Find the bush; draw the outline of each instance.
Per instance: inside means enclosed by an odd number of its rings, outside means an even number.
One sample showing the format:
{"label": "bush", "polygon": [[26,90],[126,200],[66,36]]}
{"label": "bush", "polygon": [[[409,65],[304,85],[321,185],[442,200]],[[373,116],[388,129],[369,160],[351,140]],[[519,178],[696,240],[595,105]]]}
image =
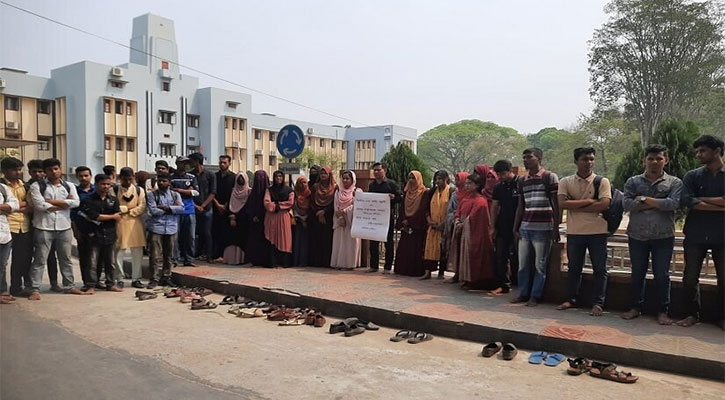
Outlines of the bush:
{"label": "bush", "polygon": [[394,146],[385,154],[381,160],[382,163],[387,165],[388,169],[387,177],[396,181],[401,189],[405,187],[405,182],[410,171],[417,170],[422,174],[423,182],[429,188],[432,180],[432,175],[430,170],[420,158],[406,145],[401,142],[398,145]]}

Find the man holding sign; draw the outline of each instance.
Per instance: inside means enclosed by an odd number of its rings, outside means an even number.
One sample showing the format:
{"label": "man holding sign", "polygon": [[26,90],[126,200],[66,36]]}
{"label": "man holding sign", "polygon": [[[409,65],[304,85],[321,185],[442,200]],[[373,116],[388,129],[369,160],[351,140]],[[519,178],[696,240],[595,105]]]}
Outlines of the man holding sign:
{"label": "man holding sign", "polygon": [[[381,193],[388,194],[390,205],[389,221],[387,234],[387,238],[385,242],[385,260],[383,273],[391,273],[394,256],[393,229],[394,227],[394,211],[396,206],[400,203],[402,195],[398,186],[395,181],[386,177],[387,167],[379,162],[373,165],[373,172],[375,179],[369,186],[369,193]],[[370,241],[370,267],[367,272],[377,272],[379,268],[379,241]]]}

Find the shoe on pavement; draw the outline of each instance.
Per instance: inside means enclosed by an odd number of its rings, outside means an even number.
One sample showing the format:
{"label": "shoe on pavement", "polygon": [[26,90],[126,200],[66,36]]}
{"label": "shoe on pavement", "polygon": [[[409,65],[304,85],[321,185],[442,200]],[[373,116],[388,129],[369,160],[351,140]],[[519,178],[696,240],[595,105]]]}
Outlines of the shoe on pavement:
{"label": "shoe on pavement", "polygon": [[134,280],[131,285],[131,286],[135,288],[142,289],[145,287],[141,281],[139,280]]}
{"label": "shoe on pavement", "polygon": [[510,303],[514,304],[528,302],[528,300],[530,299],[519,296],[511,300]]}
{"label": "shoe on pavement", "polygon": [[526,304],[527,307],[534,307],[538,305],[538,301],[534,298],[533,297],[529,299],[529,300]]}
{"label": "shoe on pavement", "polygon": [[95,286],[96,289],[102,289],[100,290],[106,289],[106,284],[103,282],[97,282]]}
{"label": "shoe on pavement", "polygon": [[148,284],[146,286],[147,289],[153,289],[157,287],[158,286],[158,282],[154,280],[150,280]]}
{"label": "shoe on pavement", "polygon": [[115,285],[113,285],[109,287],[108,286],[107,291],[116,292],[123,292],[123,288],[119,287]]}
{"label": "shoe on pavement", "polygon": [[369,268],[364,272],[369,273],[374,273],[379,271],[379,269],[377,268]]}
{"label": "shoe on pavement", "polygon": [[393,273],[391,269],[384,269],[382,273],[385,274],[391,274]]}
{"label": "shoe on pavement", "polygon": [[56,284],[53,285],[52,284],[50,290],[57,293],[61,293],[64,292],[64,289],[58,285]]}

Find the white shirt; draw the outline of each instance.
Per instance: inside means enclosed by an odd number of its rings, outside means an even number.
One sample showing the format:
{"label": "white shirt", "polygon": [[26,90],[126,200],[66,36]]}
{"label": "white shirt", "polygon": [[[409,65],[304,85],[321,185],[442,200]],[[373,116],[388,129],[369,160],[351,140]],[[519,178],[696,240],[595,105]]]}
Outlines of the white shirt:
{"label": "white shirt", "polygon": [[[19,210],[19,203],[17,199],[14,195],[12,191],[4,184],[0,183],[0,185],[4,190],[0,191],[0,204],[4,204],[7,203],[11,208],[11,212],[15,212]],[[12,238],[9,225],[7,218],[7,214],[3,213],[0,213],[0,244],[6,244],[11,241]],[[3,193],[8,194],[6,199]]]}
{"label": "white shirt", "polygon": [[[47,187],[43,196],[41,195],[38,182],[34,182],[30,187],[30,192],[33,203],[34,210],[33,215],[33,226],[37,229],[49,231],[63,231],[71,228],[70,209],[78,207],[80,202],[75,185],[67,182],[70,192],[61,184],[54,185],[46,180]],[[62,200],[69,205],[69,208],[52,211],[48,209],[54,206],[44,200]]]}

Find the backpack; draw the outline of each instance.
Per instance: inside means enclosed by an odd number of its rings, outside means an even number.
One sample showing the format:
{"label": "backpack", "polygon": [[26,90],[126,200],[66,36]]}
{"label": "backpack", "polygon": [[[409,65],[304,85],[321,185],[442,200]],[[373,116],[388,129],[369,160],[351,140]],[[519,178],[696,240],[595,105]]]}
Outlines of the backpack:
{"label": "backpack", "polygon": [[[116,185],[113,187],[113,191],[114,193],[116,198],[118,198],[119,193],[120,189],[119,190],[120,185]],[[137,196],[140,196],[141,188],[137,185],[135,185],[136,189],[136,192]]]}
{"label": "backpack", "polygon": [[0,193],[3,197],[3,201],[2,204],[4,204],[8,203],[8,194],[4,183],[3,181],[1,185],[0,183]]}
{"label": "backpack", "polygon": [[[623,193],[619,190],[612,187],[611,190],[611,201],[608,209],[607,209],[602,212],[602,216],[607,222],[607,229],[610,236],[617,232],[623,218],[624,209],[623,202]],[[602,176],[597,175],[594,179],[594,199],[599,199],[599,190],[602,179]]]}
{"label": "backpack", "polygon": [[[542,173],[542,178],[550,205],[552,204],[551,196],[552,178],[552,174],[549,170],[545,170],[543,174]],[[518,177],[517,184],[516,184],[518,192],[520,195],[520,201],[525,203],[523,192],[523,188],[525,177]],[[556,194],[553,196],[556,197]]]}
{"label": "backpack", "polygon": [[[44,196],[48,186],[48,182],[44,179],[36,181],[38,184],[41,196],[45,197]],[[71,194],[70,193],[70,188],[67,182],[63,180],[60,180],[62,186],[66,189],[67,193]]]}

